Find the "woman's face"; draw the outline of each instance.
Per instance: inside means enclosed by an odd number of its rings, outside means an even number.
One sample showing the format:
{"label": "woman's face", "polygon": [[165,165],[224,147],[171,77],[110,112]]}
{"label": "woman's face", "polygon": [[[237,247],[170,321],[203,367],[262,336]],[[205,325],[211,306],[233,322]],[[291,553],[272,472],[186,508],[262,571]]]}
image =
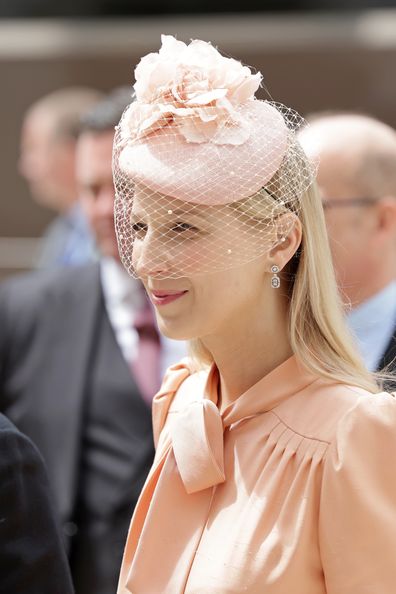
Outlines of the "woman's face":
{"label": "woman's face", "polygon": [[134,199],[131,216],[134,237],[132,257],[135,271],[142,281],[155,308],[160,329],[167,337],[178,339],[200,338],[223,331],[236,321],[262,307],[266,289],[265,272],[269,270],[268,252],[241,265],[235,266],[242,244],[245,255],[250,241],[252,254],[257,252],[257,242],[263,238],[251,230],[249,241],[247,237],[246,224],[227,207],[197,207],[153,193],[141,192],[137,190]]}

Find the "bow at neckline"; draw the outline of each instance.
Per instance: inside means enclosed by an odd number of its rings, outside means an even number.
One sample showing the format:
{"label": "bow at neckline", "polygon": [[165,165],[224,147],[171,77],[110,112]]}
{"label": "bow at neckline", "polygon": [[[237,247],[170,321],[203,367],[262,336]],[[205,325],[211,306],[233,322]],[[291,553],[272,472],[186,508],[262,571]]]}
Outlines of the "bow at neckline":
{"label": "bow at neckline", "polygon": [[187,493],[192,493],[216,486],[226,480],[224,469],[224,430],[237,422],[269,411],[275,407],[283,400],[295,394],[317,379],[300,364],[294,355],[251,387],[233,402],[229,404],[221,414],[217,406],[218,402],[219,371],[214,364],[209,370],[191,373],[188,358],[170,369],[159,392],[154,399],[153,408],[154,436],[156,443],[167,419],[168,452],[173,451],[179,473]]}
{"label": "bow at neckline", "polygon": [[[118,594],[151,594],[161,592],[183,593],[206,525],[212,500],[212,488],[227,480],[224,469],[224,432],[238,427],[239,423],[270,410],[287,398],[294,395],[316,379],[299,365],[296,359],[292,357],[259,381],[233,402],[220,414],[217,406],[219,373],[215,365],[209,370],[194,372],[188,359],[169,369],[161,388],[153,402],[153,424],[157,453],[156,458],[136,507],[130,529],[121,572]],[[162,561],[153,570],[153,559]]]}

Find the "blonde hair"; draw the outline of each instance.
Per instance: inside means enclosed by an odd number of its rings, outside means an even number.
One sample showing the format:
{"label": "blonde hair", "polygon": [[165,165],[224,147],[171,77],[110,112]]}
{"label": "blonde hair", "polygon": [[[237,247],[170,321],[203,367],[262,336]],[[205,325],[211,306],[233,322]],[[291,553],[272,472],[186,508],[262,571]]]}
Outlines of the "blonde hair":
{"label": "blonde hair", "polygon": [[[341,300],[337,289],[322,206],[315,183],[299,199],[298,215],[303,229],[302,242],[296,254],[289,264],[289,339],[293,351],[307,368],[315,374],[335,382],[357,386],[372,392],[378,392],[377,376],[366,369],[348,330],[344,318]],[[261,209],[262,216],[268,220],[268,198],[271,202],[273,215],[281,218],[280,209],[274,209],[275,195],[268,196],[264,190],[258,195],[239,202],[234,208],[251,213],[254,208],[257,217]],[[190,342],[190,351],[194,360],[205,366],[213,361],[211,355],[199,339]],[[283,214],[291,212],[290,204],[282,208]]]}
{"label": "blonde hair", "polygon": [[302,196],[300,218],[303,229],[303,237],[300,257],[291,292],[289,315],[290,327],[290,338],[292,349],[309,369],[321,376],[338,382],[359,386],[371,392],[378,392],[378,385],[373,374],[366,369],[347,327],[343,313],[341,299],[337,288],[327,235],[323,211],[316,187],[312,185],[310,189]]}

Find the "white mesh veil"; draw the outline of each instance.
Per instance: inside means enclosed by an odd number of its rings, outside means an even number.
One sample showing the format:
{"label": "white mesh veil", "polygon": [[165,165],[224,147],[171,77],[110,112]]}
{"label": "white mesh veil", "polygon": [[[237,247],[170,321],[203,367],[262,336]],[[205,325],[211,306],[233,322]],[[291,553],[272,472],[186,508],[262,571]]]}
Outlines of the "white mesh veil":
{"label": "white mesh veil", "polygon": [[298,215],[300,198],[315,178],[315,165],[307,159],[296,139],[296,132],[305,121],[295,111],[277,103],[258,100],[253,96],[261,81],[261,73],[253,75],[250,69],[235,60],[223,57],[211,44],[196,40],[187,45],[169,36],[163,36],[160,53],[147,55],[136,68],[135,101],[126,109],[116,130],[113,158],[113,168],[116,192],[115,209],[116,230],[122,261],[131,275],[173,278],[222,270],[241,265],[261,256],[286,237],[293,223],[293,214]]}

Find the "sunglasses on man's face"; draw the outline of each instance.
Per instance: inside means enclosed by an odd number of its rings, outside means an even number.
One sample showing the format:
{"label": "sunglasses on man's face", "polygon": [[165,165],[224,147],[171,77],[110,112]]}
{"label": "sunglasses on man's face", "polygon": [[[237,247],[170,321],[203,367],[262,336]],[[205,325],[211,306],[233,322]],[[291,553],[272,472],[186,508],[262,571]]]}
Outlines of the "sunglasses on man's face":
{"label": "sunglasses on man's face", "polygon": [[381,199],[379,198],[375,198],[355,197],[357,198],[333,199],[323,199],[322,203],[324,210],[346,207],[362,207],[371,206],[376,203]]}

